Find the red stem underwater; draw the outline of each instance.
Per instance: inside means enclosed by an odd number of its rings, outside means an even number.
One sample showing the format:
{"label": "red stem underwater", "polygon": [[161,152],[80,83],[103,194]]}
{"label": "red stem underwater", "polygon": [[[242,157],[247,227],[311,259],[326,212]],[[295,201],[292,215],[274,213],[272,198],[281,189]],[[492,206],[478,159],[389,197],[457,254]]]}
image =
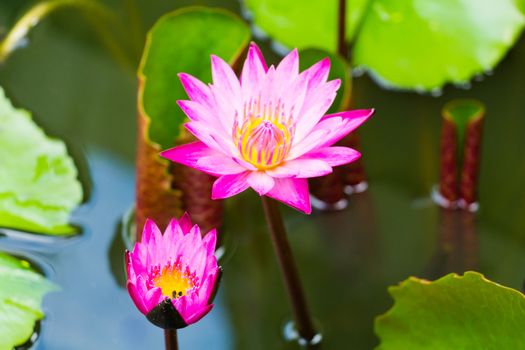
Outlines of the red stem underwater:
{"label": "red stem underwater", "polygon": [[441,137],[441,158],[440,181],[440,193],[445,199],[451,203],[454,203],[458,198],[457,171],[458,173],[456,162],[457,164],[456,156],[457,152],[456,127],[450,119],[443,118],[442,132]]}
{"label": "red stem underwater", "polygon": [[477,187],[480,162],[481,154],[480,155],[482,134],[483,118],[479,118],[469,123],[466,130],[464,145],[463,165],[459,189],[462,200],[464,200],[467,206],[477,202]]}

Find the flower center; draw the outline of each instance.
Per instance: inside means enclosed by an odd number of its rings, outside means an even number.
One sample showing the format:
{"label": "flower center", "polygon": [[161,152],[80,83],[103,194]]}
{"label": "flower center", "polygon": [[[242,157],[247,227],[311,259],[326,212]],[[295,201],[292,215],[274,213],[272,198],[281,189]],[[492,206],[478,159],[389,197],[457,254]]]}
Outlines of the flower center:
{"label": "flower center", "polygon": [[175,264],[170,263],[161,269],[159,268],[154,269],[152,281],[154,286],[160,288],[164,296],[174,299],[186,295],[188,291],[195,287],[196,283],[196,278],[193,273],[192,275],[187,267],[185,271],[179,262]]}
{"label": "flower center", "polygon": [[279,100],[274,108],[271,102],[261,105],[259,97],[257,100],[252,100],[244,105],[244,113],[242,120],[235,119],[233,130],[233,138],[244,160],[250,163],[260,170],[271,169],[281,164],[285,159],[291,147],[294,131],[294,129],[290,119],[285,119],[284,106]]}

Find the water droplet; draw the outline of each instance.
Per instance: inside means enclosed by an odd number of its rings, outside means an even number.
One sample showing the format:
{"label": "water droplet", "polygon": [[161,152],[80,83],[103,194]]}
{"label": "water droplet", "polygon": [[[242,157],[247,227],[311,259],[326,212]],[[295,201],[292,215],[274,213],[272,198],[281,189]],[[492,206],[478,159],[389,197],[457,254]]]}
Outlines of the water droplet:
{"label": "water droplet", "polygon": [[464,81],[466,82],[458,82],[455,86],[461,89],[465,89],[466,90],[471,89],[472,85],[469,81]]}
{"label": "water droplet", "polygon": [[362,66],[358,66],[353,68],[352,69],[352,76],[355,77],[359,77],[365,74],[366,70],[366,68]]}
{"label": "water droplet", "polygon": [[268,39],[268,35],[263,29],[252,23],[251,27],[252,33],[255,39],[264,40]]}
{"label": "water droplet", "polygon": [[311,203],[312,207],[320,211],[324,211],[328,212],[333,211],[340,211],[345,209],[348,205],[348,200],[344,198],[337,201],[338,202],[332,203],[326,202],[312,195],[310,195]]}
{"label": "water droplet", "polygon": [[479,74],[475,76],[473,80],[477,82],[483,81],[485,77],[483,74]]}
{"label": "water droplet", "polygon": [[349,195],[356,194],[364,192],[368,189],[369,186],[367,181],[362,181],[355,185],[351,185],[345,186],[344,190],[345,194]]}
{"label": "water droplet", "polygon": [[283,335],[285,340],[290,341],[296,341],[301,346],[307,348],[308,346],[319,345],[322,341],[323,338],[321,333],[316,333],[310,341],[306,339],[301,337],[298,332],[293,321],[290,321],[285,324],[283,331]]}
{"label": "water droplet", "polygon": [[440,193],[438,184],[437,186],[436,184],[432,189],[431,196],[432,200],[439,206],[446,209],[455,209],[459,206],[458,205],[455,201],[450,201],[447,199]]}
{"label": "water droplet", "polygon": [[24,48],[28,46],[29,44],[29,39],[25,36],[17,40],[15,44],[13,46],[11,51],[15,51],[15,50]]}
{"label": "water droplet", "polygon": [[433,97],[438,97],[442,96],[443,92],[444,91],[440,88],[435,88],[431,90],[430,93]]}
{"label": "water droplet", "polygon": [[271,43],[271,47],[274,51],[283,56],[284,56],[290,52],[290,49],[284,45],[274,40]]}

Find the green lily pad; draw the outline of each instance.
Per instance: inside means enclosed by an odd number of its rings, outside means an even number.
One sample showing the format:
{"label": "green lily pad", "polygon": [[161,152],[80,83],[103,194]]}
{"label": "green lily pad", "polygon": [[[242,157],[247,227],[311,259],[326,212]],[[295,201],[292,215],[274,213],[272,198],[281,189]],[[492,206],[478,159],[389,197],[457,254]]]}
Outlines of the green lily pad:
{"label": "green lily pad", "polygon": [[179,136],[181,131],[182,123],[188,119],[177,105],[177,100],[188,98],[176,74],[183,72],[188,73],[205,82],[211,81],[210,55],[214,54],[233,64],[241,54],[250,40],[250,32],[248,26],[239,18],[226,10],[195,7],[189,7],[167,14],[158,21],[149,33],[146,46],[139,71],[139,77],[143,85],[140,97],[143,110],[150,119],[149,134],[150,140],[160,145],[163,150],[172,147]]}
{"label": "green lily pad", "polygon": [[[355,66],[367,70],[384,86],[425,91],[440,88],[447,82],[466,83],[474,76],[494,68],[517,39],[525,24],[525,17],[522,11],[524,1],[510,0],[490,1],[468,0],[370,0],[348,1],[346,38],[353,43],[353,62]],[[337,23],[336,0],[327,1],[315,0],[310,1],[246,0],[246,5],[253,15],[254,22],[273,38],[289,47],[319,47],[334,52],[336,48],[336,27]]]}
{"label": "green lily pad", "polygon": [[[256,25],[268,35],[287,47],[296,47],[300,49],[311,47],[335,52],[337,45],[337,18],[338,0],[289,0],[285,1],[277,0],[244,0],[246,7],[250,12]],[[349,42],[353,39],[357,26],[366,10],[368,3],[372,0],[348,0],[346,14],[346,37]]]}
{"label": "green lily pad", "polygon": [[20,260],[4,253],[0,252],[0,350],[11,350],[16,346],[23,344],[30,338],[34,331],[35,322],[45,317],[41,307],[42,300],[45,294],[57,289],[55,285],[33,270],[28,262],[24,260]]}
{"label": "green lily pad", "polygon": [[[29,9],[16,23],[11,29],[0,41],[0,63],[4,62],[12,52],[21,47],[20,43],[37,24],[53,12],[66,8],[77,8],[87,15],[92,16],[99,21],[105,21],[109,22],[113,21],[113,16],[108,8],[97,1],[85,0],[49,0],[39,2]],[[104,32],[107,44],[113,44],[113,39],[109,37],[110,33]],[[100,30],[104,31],[106,29],[93,22]]]}
{"label": "green lily pad", "polygon": [[401,88],[416,88],[427,90],[443,86],[447,82],[465,83],[475,75],[490,70],[499,62],[510,47],[515,43],[525,24],[525,17],[518,7],[516,0],[481,1],[475,0],[437,0],[427,1],[405,0],[381,0],[373,2],[354,47],[354,63],[358,66],[368,69],[384,84]]}
{"label": "green lily pad", "polygon": [[24,110],[14,108],[5,95],[4,91],[0,87],[0,227],[4,227],[30,231],[47,234],[64,235],[75,233],[75,229],[68,224],[70,213],[82,201],[82,188],[80,183],[77,179],[77,172],[73,160],[68,156],[65,144],[61,141],[49,138],[44,133],[32,120],[30,114]]}
{"label": "green lily pad", "polygon": [[390,287],[389,291],[396,304],[386,313],[376,318],[375,331],[381,340],[380,350],[426,349],[430,350],[467,349],[521,349],[525,343],[525,297],[521,292],[498,284],[488,280],[482,275],[476,272],[467,272],[462,276],[451,274],[433,282],[412,277],[404,281],[398,286]]}
{"label": "green lily pad", "polygon": [[349,104],[351,92],[351,79],[349,79],[351,73],[351,69],[345,60],[339,55],[320,49],[306,49],[299,52],[300,62],[300,67],[301,71],[308,68],[317,62],[327,57],[330,59],[330,71],[328,79],[330,80],[337,79],[341,79],[341,87],[333,103],[328,112],[329,113],[333,113],[344,110],[349,108]]}

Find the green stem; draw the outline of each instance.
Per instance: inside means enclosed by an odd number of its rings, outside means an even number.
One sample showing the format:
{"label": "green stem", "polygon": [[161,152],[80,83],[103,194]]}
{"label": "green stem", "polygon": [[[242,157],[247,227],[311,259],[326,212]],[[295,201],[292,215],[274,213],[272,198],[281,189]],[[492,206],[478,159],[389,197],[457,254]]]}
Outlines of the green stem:
{"label": "green stem", "polygon": [[306,301],[292,253],[286,234],[283,220],[276,201],[267,197],[263,196],[262,201],[265,215],[274,249],[279,262],[282,274],[291,304],[295,322],[300,337],[309,342],[313,339],[316,334],[307,306]]}
{"label": "green stem", "polygon": [[337,51],[340,56],[348,60],[348,48],[346,42],[346,0],[338,0],[338,22]]}

